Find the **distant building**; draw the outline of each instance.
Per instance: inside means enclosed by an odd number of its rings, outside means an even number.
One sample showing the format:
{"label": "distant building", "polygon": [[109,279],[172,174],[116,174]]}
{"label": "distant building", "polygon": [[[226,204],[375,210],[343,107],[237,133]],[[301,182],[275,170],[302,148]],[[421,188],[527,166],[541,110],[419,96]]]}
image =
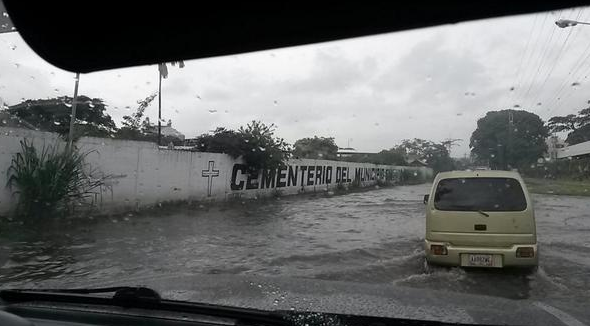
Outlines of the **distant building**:
{"label": "distant building", "polygon": [[361,152],[356,150],[356,149],[349,147],[345,148],[339,148],[337,152],[337,156],[340,158],[355,157],[368,157],[372,155],[377,153],[365,152]]}
{"label": "distant building", "polygon": [[590,157],[590,141],[585,142],[579,143],[574,145],[566,146],[562,148],[558,149],[556,158],[561,159],[565,158],[580,157]]}
{"label": "distant building", "polygon": [[558,154],[560,150],[567,146],[567,145],[564,140],[555,135],[552,135],[546,139],[547,149],[546,158],[550,159],[551,160],[556,159],[558,158]]}
{"label": "distant building", "polygon": [[[169,136],[177,138],[183,141],[185,140],[185,135],[181,133],[172,127],[172,121],[170,120],[169,119],[167,124],[161,126],[161,132],[162,136]],[[158,132],[158,126],[157,124],[155,125],[151,125],[149,130],[147,131],[149,132],[157,134]]]}

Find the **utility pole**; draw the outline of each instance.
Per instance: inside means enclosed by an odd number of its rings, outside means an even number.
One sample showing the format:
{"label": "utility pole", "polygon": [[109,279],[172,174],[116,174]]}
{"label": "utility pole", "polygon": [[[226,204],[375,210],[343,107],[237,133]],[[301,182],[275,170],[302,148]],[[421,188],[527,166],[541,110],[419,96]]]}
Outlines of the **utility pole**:
{"label": "utility pole", "polygon": [[158,146],[161,146],[161,102],[162,104],[161,97],[161,89],[162,79],[162,75],[161,71],[158,72],[159,76],[159,80],[158,99]]}
{"label": "utility pole", "polygon": [[74,136],[74,132],[76,117],[76,111],[78,92],[80,73],[76,73],[75,80],[75,85],[73,98],[72,105],[69,134],[68,141],[68,148],[69,150],[72,146]]}
{"label": "utility pole", "polygon": [[512,155],[512,134],[514,129],[513,112],[512,110],[509,110],[508,115],[508,134],[507,145],[505,149],[506,153],[505,157],[506,161],[505,168],[507,171],[508,167],[510,161],[511,163]]}

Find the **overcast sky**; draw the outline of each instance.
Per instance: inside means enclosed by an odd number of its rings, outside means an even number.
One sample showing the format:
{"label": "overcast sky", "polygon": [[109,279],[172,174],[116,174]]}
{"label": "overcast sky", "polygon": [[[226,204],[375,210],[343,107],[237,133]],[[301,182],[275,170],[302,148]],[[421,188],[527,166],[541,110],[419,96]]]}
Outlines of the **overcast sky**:
{"label": "overcast sky", "polygon": [[[334,137],[340,147],[351,146],[362,151],[377,151],[391,147],[408,138],[420,138],[439,141],[449,138],[463,139],[451,154],[457,157],[468,153],[469,138],[476,126],[476,121],[488,111],[518,106],[538,114],[545,120],[552,116],[573,113],[586,107],[590,96],[587,76],[590,72],[590,25],[563,29],[557,28],[553,21],[562,18],[590,21],[590,8],[576,8],[568,10],[478,21],[327,43],[209,59],[187,60],[185,68],[169,67],[169,78],[163,80],[163,119],[172,119],[174,128],[191,138],[219,126],[237,128],[254,119],[278,125],[277,134],[291,143],[302,137],[319,136]],[[24,99],[46,98],[73,94],[74,74],[55,68],[36,55],[16,33],[0,34],[0,97],[10,106]],[[105,99],[110,114],[119,125],[123,115],[130,114],[137,106],[136,102],[157,91],[158,69],[153,65],[81,75],[79,94]],[[152,121],[157,121],[157,100],[145,111]]]}

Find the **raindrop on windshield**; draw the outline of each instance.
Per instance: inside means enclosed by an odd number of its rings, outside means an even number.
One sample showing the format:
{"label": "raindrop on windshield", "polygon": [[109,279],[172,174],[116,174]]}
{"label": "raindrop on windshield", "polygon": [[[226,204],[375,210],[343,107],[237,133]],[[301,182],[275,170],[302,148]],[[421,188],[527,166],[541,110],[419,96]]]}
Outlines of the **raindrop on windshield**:
{"label": "raindrop on windshield", "polygon": [[178,111],[176,108],[175,113],[179,113],[179,109]]}
{"label": "raindrop on windshield", "polygon": [[495,157],[495,154],[491,154],[490,157],[493,158]]}
{"label": "raindrop on windshield", "polygon": [[130,106],[125,106],[124,108],[128,110],[131,109]]}
{"label": "raindrop on windshield", "polygon": [[520,108],[520,105],[518,104],[516,104],[512,107],[516,108]]}
{"label": "raindrop on windshield", "polygon": [[8,13],[7,12],[3,12],[2,15],[5,17],[9,17]]}
{"label": "raindrop on windshield", "polygon": [[12,45],[10,46],[11,50],[16,50],[17,46],[16,45]]}
{"label": "raindrop on windshield", "polygon": [[226,110],[223,112],[228,113],[229,113],[229,110]]}
{"label": "raindrop on windshield", "polygon": [[20,64],[16,63],[14,64],[16,68],[19,68],[20,66]]}
{"label": "raindrop on windshield", "polygon": [[61,123],[57,121],[54,121],[55,126],[56,125],[60,125]]}
{"label": "raindrop on windshield", "polygon": [[196,97],[200,100],[202,99],[197,93]]}
{"label": "raindrop on windshield", "polygon": [[265,148],[263,147],[259,147],[260,151],[265,151]]}
{"label": "raindrop on windshield", "polygon": [[209,109],[208,112],[214,114],[212,113],[216,113],[218,111],[214,109]]}
{"label": "raindrop on windshield", "polygon": [[456,113],[457,116],[461,116],[464,114],[462,113]]}
{"label": "raindrop on windshield", "polygon": [[[543,103],[539,102],[538,101],[537,106],[541,106],[542,104]],[[589,102],[590,104],[590,101]]]}
{"label": "raindrop on windshield", "polygon": [[54,88],[54,92],[58,93],[59,91],[60,90],[56,88],[55,90]]}
{"label": "raindrop on windshield", "polygon": [[68,103],[63,102],[65,103],[63,104],[67,107],[72,107],[72,104]]}
{"label": "raindrop on windshield", "polygon": [[426,81],[428,82],[432,81],[432,77],[430,75],[426,77]]}
{"label": "raindrop on windshield", "polygon": [[274,105],[277,106],[278,105],[278,101],[276,100],[274,100]]}
{"label": "raindrop on windshield", "polygon": [[570,85],[573,87],[580,86],[580,83],[578,82],[574,82]]}
{"label": "raindrop on windshield", "polygon": [[510,86],[510,91],[514,91],[515,89],[515,88],[513,85],[511,88]]}
{"label": "raindrop on windshield", "polygon": [[375,126],[379,126],[379,123],[377,122],[374,123]]}
{"label": "raindrop on windshield", "polygon": [[7,124],[7,120],[2,120],[3,125],[4,124]]}

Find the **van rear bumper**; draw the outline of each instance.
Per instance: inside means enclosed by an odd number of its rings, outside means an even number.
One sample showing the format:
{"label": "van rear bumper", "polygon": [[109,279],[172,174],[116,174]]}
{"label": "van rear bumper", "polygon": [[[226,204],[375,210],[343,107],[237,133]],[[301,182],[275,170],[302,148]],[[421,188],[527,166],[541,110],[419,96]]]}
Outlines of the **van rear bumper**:
{"label": "van rear bumper", "polygon": [[[466,261],[469,254],[489,254],[493,255],[493,267],[499,268],[504,267],[532,267],[538,265],[538,256],[539,256],[537,244],[517,244],[507,247],[487,247],[465,246],[457,246],[444,242],[433,241],[425,240],[425,248],[426,258],[429,263],[453,266],[467,266]],[[534,257],[528,258],[517,257],[516,252],[518,247],[534,247]],[[442,245],[446,247],[447,255],[436,255],[431,252],[431,245]],[[464,257],[462,263],[462,256]]]}

